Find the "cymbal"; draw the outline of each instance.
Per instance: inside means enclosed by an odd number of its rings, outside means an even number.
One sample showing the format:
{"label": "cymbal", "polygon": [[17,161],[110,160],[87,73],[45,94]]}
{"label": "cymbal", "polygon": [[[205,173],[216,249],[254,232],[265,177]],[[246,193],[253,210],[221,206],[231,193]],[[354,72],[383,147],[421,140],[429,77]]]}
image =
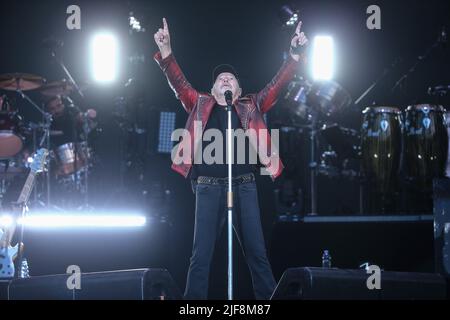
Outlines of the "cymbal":
{"label": "cymbal", "polygon": [[40,89],[40,93],[45,96],[53,97],[54,96],[67,96],[71,94],[74,89],[74,86],[65,79],[64,79],[60,81],[56,81],[45,85]]}
{"label": "cymbal", "polygon": [[45,79],[39,76],[31,74],[21,73],[11,73],[5,74],[0,75],[0,89],[11,91],[15,91],[19,90],[24,91],[32,90],[36,89],[40,87],[45,83]]}

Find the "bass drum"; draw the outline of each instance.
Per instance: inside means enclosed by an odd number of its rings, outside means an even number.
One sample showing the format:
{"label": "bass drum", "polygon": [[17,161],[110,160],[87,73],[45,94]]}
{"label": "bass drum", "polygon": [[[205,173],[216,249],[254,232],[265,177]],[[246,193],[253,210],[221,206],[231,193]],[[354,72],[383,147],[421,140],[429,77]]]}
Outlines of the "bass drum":
{"label": "bass drum", "polygon": [[405,168],[408,177],[415,180],[422,189],[426,190],[431,190],[432,179],[445,176],[449,145],[445,110],[442,106],[422,104],[420,105],[413,105],[408,107],[405,113]]}
{"label": "bass drum", "polygon": [[23,146],[23,138],[20,133],[21,121],[21,117],[15,112],[2,111],[0,114],[0,159],[8,159],[12,158],[18,154],[22,150]]}
{"label": "bass drum", "polygon": [[402,142],[402,127],[401,112],[398,108],[392,107],[383,107],[368,107],[363,112],[363,119],[361,135],[362,168],[365,176],[370,183],[374,185],[376,191],[382,194],[387,194],[394,191],[397,181],[400,165]]}

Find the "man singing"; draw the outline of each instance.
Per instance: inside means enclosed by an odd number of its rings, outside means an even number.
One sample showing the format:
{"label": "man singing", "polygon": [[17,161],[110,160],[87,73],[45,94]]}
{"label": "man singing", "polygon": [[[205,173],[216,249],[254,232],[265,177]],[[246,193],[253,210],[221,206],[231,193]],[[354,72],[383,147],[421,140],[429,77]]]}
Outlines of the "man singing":
{"label": "man singing", "polygon": [[[290,54],[279,71],[264,89],[257,93],[241,97],[242,90],[235,69],[229,65],[220,65],[214,69],[211,93],[202,93],[194,89],[186,79],[175,59],[171,49],[169,29],[165,17],[162,26],[153,36],[159,49],[154,58],[166,76],[171,87],[189,115],[185,128],[188,134],[184,137],[193,150],[198,150],[194,136],[195,126],[200,122],[202,132],[211,129],[219,130],[225,138],[228,124],[226,106],[225,91],[232,91],[232,130],[254,130],[257,134],[262,130],[267,130],[263,117],[264,113],[269,111],[275,103],[280,92],[290,81],[298,70],[300,62],[305,62],[303,50],[308,41],[304,33],[300,32],[301,22],[297,26],[291,45]],[[189,299],[207,299],[210,265],[215,245],[226,219],[228,171],[225,159],[227,139],[223,138],[223,160],[210,164],[194,161],[194,153],[185,161],[181,163],[174,161],[172,168],[185,177],[190,176],[196,198],[194,241],[184,298]],[[266,253],[261,223],[255,178],[252,165],[247,156],[249,148],[245,147],[246,153],[245,162],[237,161],[238,154],[245,151],[237,148],[234,142],[233,163],[233,181],[234,209],[233,226],[251,273],[255,299],[269,299],[275,288],[276,284]],[[283,167],[276,151],[272,150],[270,138],[247,141],[246,145],[251,144],[273,180],[280,175]],[[274,166],[261,159],[268,155],[279,164]],[[207,141],[200,140],[201,153],[208,145]],[[177,147],[182,147],[182,142]]]}

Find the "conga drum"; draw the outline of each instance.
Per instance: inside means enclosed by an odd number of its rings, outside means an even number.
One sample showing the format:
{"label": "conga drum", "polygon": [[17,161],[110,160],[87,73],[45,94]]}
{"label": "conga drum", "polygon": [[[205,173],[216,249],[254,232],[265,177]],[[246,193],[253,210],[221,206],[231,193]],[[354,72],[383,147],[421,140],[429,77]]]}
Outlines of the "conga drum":
{"label": "conga drum", "polygon": [[392,107],[376,106],[378,107],[368,107],[363,112],[363,118],[361,134],[362,169],[366,178],[375,191],[382,194],[387,194],[394,191],[396,184],[400,166],[402,142],[402,129],[401,112],[398,108]]}
{"label": "conga drum", "polygon": [[407,176],[416,182],[418,187],[425,191],[430,191],[431,187],[432,179],[445,176],[447,158],[449,145],[446,121],[446,110],[441,106],[435,105],[421,104],[409,106],[405,112],[405,167]]}

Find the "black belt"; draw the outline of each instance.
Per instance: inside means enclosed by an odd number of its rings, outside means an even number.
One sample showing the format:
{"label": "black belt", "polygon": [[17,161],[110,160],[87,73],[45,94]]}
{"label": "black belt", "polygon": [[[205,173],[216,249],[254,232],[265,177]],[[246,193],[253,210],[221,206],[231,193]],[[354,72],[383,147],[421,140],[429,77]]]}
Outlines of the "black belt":
{"label": "black belt", "polygon": [[[228,178],[220,178],[203,176],[199,176],[197,179],[197,183],[199,184],[220,185],[228,185]],[[232,185],[237,185],[245,183],[253,182],[255,181],[255,177],[253,173],[249,173],[232,178]]]}

